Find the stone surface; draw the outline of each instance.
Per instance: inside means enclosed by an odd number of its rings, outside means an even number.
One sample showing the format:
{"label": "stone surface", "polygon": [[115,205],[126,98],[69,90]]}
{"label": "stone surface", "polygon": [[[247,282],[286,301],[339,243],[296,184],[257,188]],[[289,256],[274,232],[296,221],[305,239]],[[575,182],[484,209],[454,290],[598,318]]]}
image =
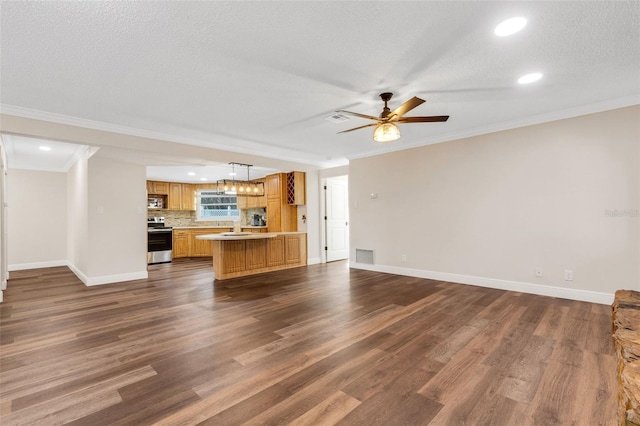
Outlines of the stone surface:
{"label": "stone surface", "polygon": [[629,290],[618,290],[615,295],[614,302],[612,306],[613,328],[613,335],[618,361],[618,369],[617,374],[619,386],[618,391],[620,425],[640,425],[640,292]]}

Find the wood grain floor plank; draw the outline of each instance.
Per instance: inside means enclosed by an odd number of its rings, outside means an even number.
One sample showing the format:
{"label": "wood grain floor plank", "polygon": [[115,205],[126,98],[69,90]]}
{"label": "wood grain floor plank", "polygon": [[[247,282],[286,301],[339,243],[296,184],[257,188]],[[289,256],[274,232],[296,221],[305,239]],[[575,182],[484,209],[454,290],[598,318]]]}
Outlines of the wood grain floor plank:
{"label": "wood grain floor plank", "polygon": [[611,341],[610,307],[527,294],[361,270],[350,270],[347,262],[335,262],[213,283],[211,259],[180,259],[172,263],[149,266],[149,279],[86,288],[68,268],[60,267],[13,272],[0,309],[0,424],[143,425],[215,424],[414,425],[553,425],[614,424],[616,416],[615,358]]}

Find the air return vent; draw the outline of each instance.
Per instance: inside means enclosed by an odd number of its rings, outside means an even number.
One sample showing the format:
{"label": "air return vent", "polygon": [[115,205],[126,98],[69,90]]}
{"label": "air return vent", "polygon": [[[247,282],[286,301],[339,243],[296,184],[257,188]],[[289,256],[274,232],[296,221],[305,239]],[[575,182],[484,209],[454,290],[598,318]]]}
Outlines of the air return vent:
{"label": "air return vent", "polygon": [[374,250],[356,249],[356,263],[369,264],[374,264]]}
{"label": "air return vent", "polygon": [[331,115],[325,118],[326,120],[339,123],[350,119],[351,118],[343,114],[336,112]]}

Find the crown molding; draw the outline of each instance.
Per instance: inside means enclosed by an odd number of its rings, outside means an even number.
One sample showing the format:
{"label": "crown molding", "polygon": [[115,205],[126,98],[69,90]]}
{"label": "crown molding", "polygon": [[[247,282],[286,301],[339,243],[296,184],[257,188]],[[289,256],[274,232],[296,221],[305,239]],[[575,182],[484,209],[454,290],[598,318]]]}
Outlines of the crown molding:
{"label": "crown molding", "polygon": [[229,136],[209,135],[205,137],[183,136],[175,134],[153,131],[107,123],[17,106],[0,103],[0,113],[30,119],[38,120],[108,132],[159,140],[176,143],[226,151],[255,156],[258,151],[260,156],[279,160],[286,159],[287,161],[300,163],[322,168],[333,167],[349,163],[345,158],[328,160],[315,157],[309,158],[300,155],[300,152],[263,143],[249,141],[237,139],[238,144],[217,143],[212,141],[215,137],[229,139]]}

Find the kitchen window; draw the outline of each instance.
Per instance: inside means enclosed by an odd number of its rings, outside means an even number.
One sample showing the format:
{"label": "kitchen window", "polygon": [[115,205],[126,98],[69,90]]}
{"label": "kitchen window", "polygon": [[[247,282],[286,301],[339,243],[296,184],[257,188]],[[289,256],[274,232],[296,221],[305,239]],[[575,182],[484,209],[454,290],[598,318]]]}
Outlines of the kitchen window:
{"label": "kitchen window", "polygon": [[240,221],[240,211],[237,204],[237,195],[226,194],[213,190],[198,190],[196,193],[196,201],[197,205],[196,212],[196,220],[201,221],[216,221],[220,220],[233,221]]}

